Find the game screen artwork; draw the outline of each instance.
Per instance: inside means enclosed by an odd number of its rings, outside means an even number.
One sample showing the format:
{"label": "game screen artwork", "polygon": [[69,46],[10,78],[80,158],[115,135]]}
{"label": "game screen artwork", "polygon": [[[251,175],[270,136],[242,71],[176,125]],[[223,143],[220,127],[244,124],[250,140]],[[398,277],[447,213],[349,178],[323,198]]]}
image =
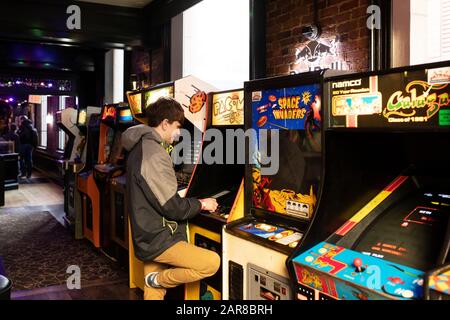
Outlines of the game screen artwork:
{"label": "game screen artwork", "polygon": [[128,97],[130,107],[135,115],[139,115],[142,114],[142,94],[140,93],[136,93],[138,94],[129,94]]}
{"label": "game screen artwork", "polygon": [[[254,148],[252,175],[253,185],[253,207],[263,209],[277,214],[288,215],[306,220],[310,219],[314,211],[317,199],[317,195],[321,172],[321,135],[322,127],[320,86],[315,84],[298,87],[252,92],[252,125],[257,131],[258,140]],[[260,133],[262,129],[268,129],[268,139],[270,140],[274,131],[279,131],[279,171],[273,176],[263,176],[261,172],[261,150],[259,150]],[[269,142],[267,154],[271,154]]]}
{"label": "game screen artwork", "polygon": [[164,97],[173,97],[174,95],[174,87],[172,86],[168,86],[162,88],[151,90],[145,93],[145,108],[146,108],[151,104],[157,101],[159,98]]}
{"label": "game screen artwork", "polygon": [[450,195],[439,193],[418,191],[411,193],[387,209],[385,213],[374,222],[362,236],[354,249],[365,254],[397,263],[417,269],[427,271],[435,265],[439,252],[444,241],[446,228],[450,217]]}
{"label": "game screen artwork", "polygon": [[382,128],[386,127],[397,128],[411,128],[432,127],[437,128],[450,126],[450,68],[443,68],[395,73],[377,76],[350,78],[340,81],[333,81],[329,82],[331,93],[331,122],[333,127],[362,128]]}

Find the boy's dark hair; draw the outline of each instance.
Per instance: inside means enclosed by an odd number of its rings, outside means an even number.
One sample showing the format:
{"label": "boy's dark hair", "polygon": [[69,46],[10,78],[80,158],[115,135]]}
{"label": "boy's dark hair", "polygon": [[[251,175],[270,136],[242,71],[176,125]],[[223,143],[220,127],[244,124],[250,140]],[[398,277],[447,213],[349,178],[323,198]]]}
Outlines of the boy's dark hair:
{"label": "boy's dark hair", "polygon": [[148,125],[151,127],[156,127],[163,122],[166,118],[171,124],[177,120],[182,126],[184,123],[184,111],[181,105],[177,101],[172,98],[168,97],[161,97],[155,102],[149,105],[146,110],[146,114],[148,121]]}
{"label": "boy's dark hair", "polygon": [[10,129],[13,133],[14,132],[17,130],[17,125],[15,123],[11,123],[10,125]]}

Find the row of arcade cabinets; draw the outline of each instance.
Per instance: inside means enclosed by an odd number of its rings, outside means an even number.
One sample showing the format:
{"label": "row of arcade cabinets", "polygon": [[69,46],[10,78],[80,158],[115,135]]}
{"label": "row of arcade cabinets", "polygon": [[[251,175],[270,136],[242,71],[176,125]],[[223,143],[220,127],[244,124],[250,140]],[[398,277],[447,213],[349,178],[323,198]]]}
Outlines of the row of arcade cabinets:
{"label": "row of arcade cabinets", "polygon": [[96,247],[115,259],[123,258],[123,252],[120,248],[126,244],[126,230],[125,204],[115,192],[111,193],[111,183],[113,179],[123,179],[125,164],[125,156],[121,142],[122,132],[135,123],[128,104],[121,103],[119,104],[105,105],[99,114],[91,116],[88,133],[88,143],[91,142],[91,158],[88,165],[79,176],[78,187],[82,200],[83,230],[84,236]]}
{"label": "row of arcade cabinets", "polygon": [[306,74],[245,82],[245,125],[246,131],[253,134],[247,147],[245,171],[245,217],[225,226],[223,233],[223,300],[288,300],[293,298],[290,288],[288,272],[285,265],[286,260],[298,245],[308,228],[317,205],[322,177],[323,150],[322,143],[323,117],[322,107],[324,79],[334,71],[321,71]]}
{"label": "row of arcade cabinets", "polygon": [[287,260],[295,298],[305,300],[327,300],[331,299],[354,300],[391,299],[395,300],[450,299],[450,173],[449,169],[450,159],[450,62],[436,64],[417,66],[327,79],[325,86],[327,90],[326,100],[324,140],[325,174],[321,184],[321,197],[313,221],[295,252]]}
{"label": "row of arcade cabinets", "polygon": [[[215,88],[192,76],[170,83],[164,84],[141,91],[128,93],[128,97],[131,108],[136,119],[145,124],[144,112],[147,106],[156,101],[159,97],[166,96],[172,97],[179,102],[185,109],[185,122],[184,129],[190,133],[192,140],[188,141],[179,140],[179,146],[191,147],[178,152],[177,145],[171,147],[167,152],[176,152],[172,155],[175,160],[180,156],[183,160],[183,164],[175,166],[180,196],[201,198],[215,197],[220,205],[216,213],[202,213],[195,219],[190,222],[188,228],[188,238],[191,243],[214,251],[221,255],[222,251],[221,238],[221,230],[224,224],[241,216],[243,212],[242,183],[244,173],[243,164],[237,164],[229,159],[227,165],[225,157],[228,151],[237,155],[237,150],[226,150],[225,141],[221,142],[216,140],[216,136],[225,137],[228,129],[234,135],[234,130],[243,128],[243,90],[237,90],[222,92],[217,92]],[[205,299],[220,299],[222,294],[220,270],[215,276],[196,283],[189,284],[182,288],[182,292],[168,293],[169,298],[194,300]],[[130,231],[130,287],[144,288],[143,277],[143,264],[135,258],[132,243]],[[213,163],[203,157],[206,153],[218,160]]]}
{"label": "row of arcade cabinets", "polygon": [[76,239],[83,239],[83,231],[81,209],[81,199],[77,189],[77,174],[85,167],[90,148],[86,148],[87,136],[87,123],[91,115],[100,112],[100,108],[90,106],[86,108],[77,110],[73,108],[68,108],[58,112],[56,118],[58,127],[66,133],[67,141],[62,159],[58,161],[60,169],[62,173],[64,181],[64,207],[65,215],[64,217],[66,224],[71,230]]}

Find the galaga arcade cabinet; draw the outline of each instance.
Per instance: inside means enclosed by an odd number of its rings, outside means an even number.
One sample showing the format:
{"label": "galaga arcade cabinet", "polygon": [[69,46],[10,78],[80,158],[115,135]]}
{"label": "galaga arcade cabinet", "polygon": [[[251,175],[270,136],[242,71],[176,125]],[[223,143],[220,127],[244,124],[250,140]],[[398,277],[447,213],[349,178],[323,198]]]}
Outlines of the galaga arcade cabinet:
{"label": "galaga arcade cabinet", "polygon": [[[217,252],[221,257],[222,253],[222,229],[225,224],[243,217],[243,194],[244,162],[239,163],[237,154],[239,146],[235,141],[227,140],[228,135],[234,139],[234,134],[243,133],[244,123],[244,93],[242,89],[223,92],[209,93],[208,98],[207,130],[204,138],[202,148],[202,161],[198,163],[191,181],[186,197],[194,197],[199,199],[210,198],[215,198],[219,205],[217,211],[212,213],[202,212],[189,222],[189,241],[195,245]],[[197,282],[186,285],[186,300],[220,300],[222,293],[222,270],[220,269],[214,276]],[[205,159],[208,155],[212,159]],[[246,151],[243,147],[240,151]]]}
{"label": "galaga arcade cabinet", "polygon": [[[72,145],[72,149],[70,159],[68,155],[69,152],[66,146],[65,153],[68,152],[63,158],[67,159],[62,161],[64,172],[64,202],[65,214],[64,219],[66,224],[69,228],[76,239],[83,239],[83,233],[81,199],[77,186],[77,175],[84,167],[86,163],[86,156],[87,150],[86,146],[87,138],[87,124],[88,120],[92,114],[101,112],[99,107],[89,107],[77,110],[74,120],[73,114],[70,115],[69,126],[76,126],[78,133],[75,137],[73,143],[70,143],[70,137],[67,146],[71,145]],[[61,118],[61,126],[65,127],[64,122],[64,118],[69,118],[69,116],[64,114],[65,109],[57,118]],[[75,135],[75,129],[72,127],[70,131]]]}
{"label": "galaga arcade cabinet", "polygon": [[[325,300],[329,299],[362,300],[383,299],[412,300],[425,298],[424,287],[436,284],[428,273],[445,273],[445,263],[448,271],[450,232],[450,173],[448,169],[450,162],[450,62],[447,62],[328,79],[327,83],[330,121],[326,125],[325,175],[323,191],[314,221],[299,248],[287,261],[296,298],[304,300]],[[449,286],[438,289],[444,295]]]}
{"label": "galaga arcade cabinet", "polygon": [[322,116],[321,112],[323,79],[328,71],[321,71],[276,78],[251,81],[245,83],[245,129],[252,130],[253,136],[248,146],[245,173],[245,210],[246,216],[225,226],[223,234],[223,299],[228,300],[287,300],[292,298],[285,261],[297,245],[306,231],[313,215],[317,201],[322,172]]}
{"label": "galaga arcade cabinet", "polygon": [[[185,118],[185,122],[183,128],[189,132],[191,138],[189,151],[172,154],[175,146],[168,146],[167,152],[171,154],[175,164],[182,162],[182,163],[174,166],[178,184],[178,192],[181,196],[185,196],[195,171],[195,168],[199,159],[203,137],[206,128],[207,96],[209,92],[218,91],[213,86],[193,76],[189,76],[172,82],[161,84],[147,89],[127,93],[133,116],[139,122],[147,125],[146,110],[149,105],[164,96],[172,97],[181,104],[184,110]],[[130,288],[138,287],[143,290],[144,288],[144,275],[142,262],[135,258],[132,243],[132,236],[129,232]],[[182,139],[177,143],[183,143]]]}

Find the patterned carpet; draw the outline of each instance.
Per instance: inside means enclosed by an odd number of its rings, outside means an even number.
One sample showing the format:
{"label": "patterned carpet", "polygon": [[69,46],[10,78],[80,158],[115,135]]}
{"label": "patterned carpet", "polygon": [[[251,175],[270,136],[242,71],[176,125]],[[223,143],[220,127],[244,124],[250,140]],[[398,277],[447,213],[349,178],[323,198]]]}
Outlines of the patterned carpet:
{"label": "patterned carpet", "polygon": [[56,221],[54,217],[48,212],[20,212],[18,213],[0,213],[0,255],[3,259],[6,275],[13,281],[13,290],[25,290],[65,284],[67,279],[71,275],[66,273],[68,267],[72,265],[80,266],[82,285],[94,281],[127,279],[127,273],[100,253],[95,251],[87,242],[74,240],[66,229]]}

